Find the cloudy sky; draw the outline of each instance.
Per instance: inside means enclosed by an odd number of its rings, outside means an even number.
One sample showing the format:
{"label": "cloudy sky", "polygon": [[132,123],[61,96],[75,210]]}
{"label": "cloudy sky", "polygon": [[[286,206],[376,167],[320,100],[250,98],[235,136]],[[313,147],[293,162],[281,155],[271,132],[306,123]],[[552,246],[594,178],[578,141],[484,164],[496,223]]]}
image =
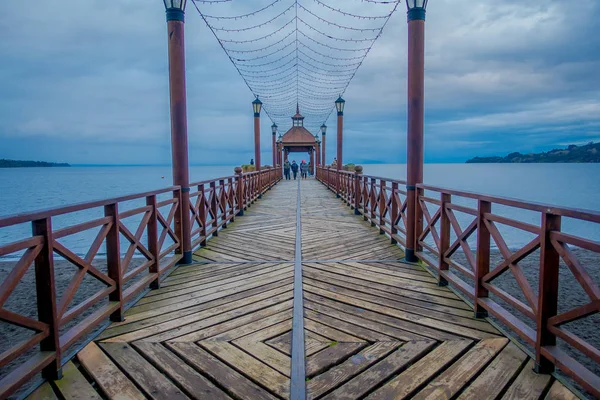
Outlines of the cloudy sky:
{"label": "cloudy sky", "polygon": [[[30,0],[26,2],[0,1],[0,89],[0,158],[62,161],[77,164],[170,164],[170,150],[166,27],[161,0],[80,0],[66,3],[58,0]],[[513,151],[530,152],[600,139],[600,1],[516,0],[430,0],[427,14],[426,37],[426,102],[425,157],[427,162],[460,162],[477,155],[502,155]],[[189,7],[186,26],[190,162],[194,164],[240,164],[253,156],[252,95],[199,15]],[[392,18],[346,92],[344,159],[350,162],[406,162],[406,17],[403,7]],[[270,160],[270,120],[262,118],[263,159]],[[328,135],[328,159],[334,158],[335,134]],[[332,115],[327,123],[334,134],[335,120]],[[266,2],[257,0],[255,9]]]}

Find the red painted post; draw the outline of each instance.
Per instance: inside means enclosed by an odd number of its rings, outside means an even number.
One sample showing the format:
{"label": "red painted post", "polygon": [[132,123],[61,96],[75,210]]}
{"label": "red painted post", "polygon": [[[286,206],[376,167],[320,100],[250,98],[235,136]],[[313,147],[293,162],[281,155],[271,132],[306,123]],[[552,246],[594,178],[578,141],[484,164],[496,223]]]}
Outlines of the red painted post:
{"label": "red painted post", "polygon": [[236,195],[238,211],[237,214],[239,216],[243,216],[245,207],[245,198],[244,194],[245,190],[244,188],[243,169],[240,167],[235,167],[234,171],[236,175],[236,180],[237,184],[236,189],[237,190]]}
{"label": "red painted post", "polygon": [[202,228],[200,232],[200,236],[205,238],[201,241],[200,246],[205,247],[207,238],[207,228],[206,224],[207,220],[207,203],[205,193],[205,185],[201,183],[198,187],[199,196],[202,196],[199,207],[198,214],[202,224]]}
{"label": "red painted post", "polygon": [[44,241],[43,248],[35,259],[35,276],[38,316],[40,322],[48,325],[48,336],[40,342],[40,350],[43,352],[53,352],[55,356],[54,360],[42,370],[42,376],[49,380],[56,380],[62,378],[61,358],[62,359],[59,337],[60,320],[58,313],[56,299],[56,286],[54,270],[53,245],[54,240],[53,236],[51,218],[32,221],[32,232],[33,236],[42,236]]}
{"label": "red painted post", "polygon": [[385,233],[384,229],[385,223],[385,217],[384,215],[386,206],[385,195],[387,190],[386,181],[380,180],[379,204],[379,231],[380,235]]}
{"label": "red painted post", "polygon": [[276,130],[272,132],[272,153],[273,161],[273,168],[276,168],[278,163],[277,158],[277,153],[276,134]]}
{"label": "red painted post", "polygon": [[215,231],[211,234],[215,237],[219,236],[218,235],[218,196],[217,194],[216,181],[210,182],[210,187],[212,194],[210,208],[213,219],[212,227]]}
{"label": "red painted post", "polygon": [[148,249],[154,258],[154,262],[149,267],[149,274],[156,274],[156,278],[150,283],[150,289],[156,289],[160,288],[159,264],[160,252],[158,241],[158,231],[157,208],[157,204],[156,195],[146,196],[146,204],[152,207],[150,219],[147,226],[147,235]]}
{"label": "red painted post", "polygon": [[[234,190],[233,191],[234,185],[234,178],[230,177],[229,179],[228,177],[228,188],[227,195],[228,203],[227,201],[228,206],[226,208],[226,215],[227,217],[231,216],[231,222],[235,221],[236,210],[235,206],[236,198],[236,194]],[[230,197],[232,196],[233,198]]]}
{"label": "red painted post", "polygon": [[397,235],[398,231],[396,223],[399,215],[399,209],[400,205],[398,203],[396,193],[398,189],[398,182],[392,182],[390,207],[391,207],[390,213],[391,223],[390,229],[391,241],[392,244],[397,244],[397,240],[395,239],[395,235]]}
{"label": "red painted post", "polygon": [[310,152],[310,161],[311,167],[310,171],[311,175],[314,175],[315,171],[315,155],[316,149],[311,149]]}
{"label": "red painted post", "polygon": [[560,232],[561,228],[561,218],[560,216],[547,213],[543,213],[540,240],[540,272],[538,308],[537,317],[537,326],[535,350],[536,350],[535,370],[539,373],[551,373],[554,369],[554,364],[549,360],[541,355],[541,349],[546,346],[556,346],[556,337],[548,328],[548,320],[557,315],[559,279],[559,271],[560,255],[551,243],[550,236],[552,231]]}
{"label": "red painted post", "polygon": [[418,261],[414,252],[419,250],[417,245],[419,220],[422,220],[422,214],[417,202],[416,185],[423,182],[423,138],[424,116],[424,44],[425,22],[425,7],[416,7],[415,2],[409,3],[408,18],[408,119],[407,142],[407,235],[406,260],[410,262]]}
{"label": "red painted post", "polygon": [[191,241],[191,231],[189,213],[189,190],[187,119],[185,61],[184,28],[184,10],[175,7],[167,9],[168,41],[169,65],[170,99],[171,127],[173,178],[173,184],[181,187],[182,192],[180,206],[181,213],[175,217],[176,232],[181,232],[181,240],[183,256],[181,263],[188,264],[192,262]]}
{"label": "red painted post", "polygon": [[227,229],[227,213],[226,211],[227,201],[225,185],[225,179],[220,179],[219,182],[219,204],[217,208],[217,212],[221,214],[220,217],[223,221],[222,229]]}
{"label": "red painted post", "polygon": [[489,272],[490,264],[490,250],[491,238],[490,233],[485,222],[485,214],[491,213],[491,203],[483,200],[478,200],[477,231],[476,265],[475,276],[475,289],[474,314],[476,318],[484,318],[488,316],[487,310],[477,302],[479,298],[487,298],[489,294],[487,289],[483,287],[483,277]]}
{"label": "red painted post", "polygon": [[361,198],[361,182],[363,167],[358,165],[355,167],[354,198],[354,212],[356,216],[361,214],[360,210]]}
{"label": "red painted post", "polygon": [[124,321],[124,314],[123,287],[121,265],[119,224],[120,222],[118,212],[118,203],[104,206],[104,215],[111,218],[112,225],[106,237],[107,267],[107,274],[111,279],[115,281],[115,290],[109,296],[109,301],[119,302],[120,307],[110,315],[110,320],[114,322],[119,322]]}
{"label": "red painted post", "polygon": [[375,178],[371,178],[371,186],[370,207],[370,214],[371,226],[374,227],[375,225],[375,216],[376,218],[375,211],[376,203],[377,199],[376,194],[376,180]]}
{"label": "red painted post", "polygon": [[440,214],[441,212],[439,244],[438,275],[438,286],[448,286],[448,281],[441,275],[442,271],[449,271],[449,265],[445,260],[444,254],[448,249],[450,245],[450,228],[451,230],[450,221],[446,209],[447,204],[451,203],[451,194],[441,193],[440,198],[441,196]]}
{"label": "red painted post", "polygon": [[327,165],[326,162],[326,132],[322,132],[322,144],[321,155],[322,161],[321,163],[324,168]]}

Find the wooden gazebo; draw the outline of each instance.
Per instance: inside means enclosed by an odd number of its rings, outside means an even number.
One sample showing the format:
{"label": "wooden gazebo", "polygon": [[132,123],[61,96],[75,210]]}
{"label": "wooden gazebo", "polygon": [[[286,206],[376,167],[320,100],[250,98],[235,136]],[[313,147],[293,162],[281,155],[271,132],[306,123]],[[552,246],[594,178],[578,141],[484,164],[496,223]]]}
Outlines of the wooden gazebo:
{"label": "wooden gazebo", "polygon": [[296,114],[292,116],[293,126],[277,141],[277,147],[279,160],[281,160],[282,154],[283,152],[283,162],[287,161],[289,153],[298,152],[304,152],[308,153],[310,159],[311,173],[314,174],[315,168],[315,153],[317,165],[319,165],[320,157],[320,141],[317,135],[311,134],[304,126],[304,117],[300,113],[299,108],[297,105]]}

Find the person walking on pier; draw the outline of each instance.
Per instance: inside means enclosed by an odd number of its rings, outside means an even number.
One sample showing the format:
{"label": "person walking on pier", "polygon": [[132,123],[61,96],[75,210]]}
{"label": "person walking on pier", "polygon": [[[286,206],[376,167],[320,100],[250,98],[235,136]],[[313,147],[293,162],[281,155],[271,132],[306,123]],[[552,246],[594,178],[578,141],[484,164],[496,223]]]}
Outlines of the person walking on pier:
{"label": "person walking on pier", "polygon": [[294,160],[291,165],[291,169],[293,174],[294,180],[296,180],[298,171],[298,165],[295,160]]}
{"label": "person walking on pier", "polygon": [[305,161],[306,160],[302,160],[301,164],[300,165],[301,177],[302,179],[306,179],[307,177],[308,167]]}
{"label": "person walking on pier", "polygon": [[286,160],[284,164],[284,175],[286,180],[290,180],[290,170],[291,166],[289,162],[289,161]]}

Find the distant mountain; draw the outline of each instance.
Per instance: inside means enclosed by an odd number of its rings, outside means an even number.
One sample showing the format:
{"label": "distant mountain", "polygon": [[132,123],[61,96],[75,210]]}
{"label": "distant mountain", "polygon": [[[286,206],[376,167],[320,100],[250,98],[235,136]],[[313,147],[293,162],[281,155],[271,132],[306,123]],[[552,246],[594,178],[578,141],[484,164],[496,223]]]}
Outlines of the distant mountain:
{"label": "distant mountain", "polygon": [[28,161],[16,160],[0,159],[0,168],[13,168],[36,167],[70,167],[70,165],[66,163],[57,163],[38,161]]}
{"label": "distant mountain", "polygon": [[595,143],[591,142],[582,146],[570,145],[565,149],[556,149],[546,152],[534,154],[522,154],[518,152],[511,153],[505,157],[476,157],[466,161],[466,163],[600,163],[600,143]]}

